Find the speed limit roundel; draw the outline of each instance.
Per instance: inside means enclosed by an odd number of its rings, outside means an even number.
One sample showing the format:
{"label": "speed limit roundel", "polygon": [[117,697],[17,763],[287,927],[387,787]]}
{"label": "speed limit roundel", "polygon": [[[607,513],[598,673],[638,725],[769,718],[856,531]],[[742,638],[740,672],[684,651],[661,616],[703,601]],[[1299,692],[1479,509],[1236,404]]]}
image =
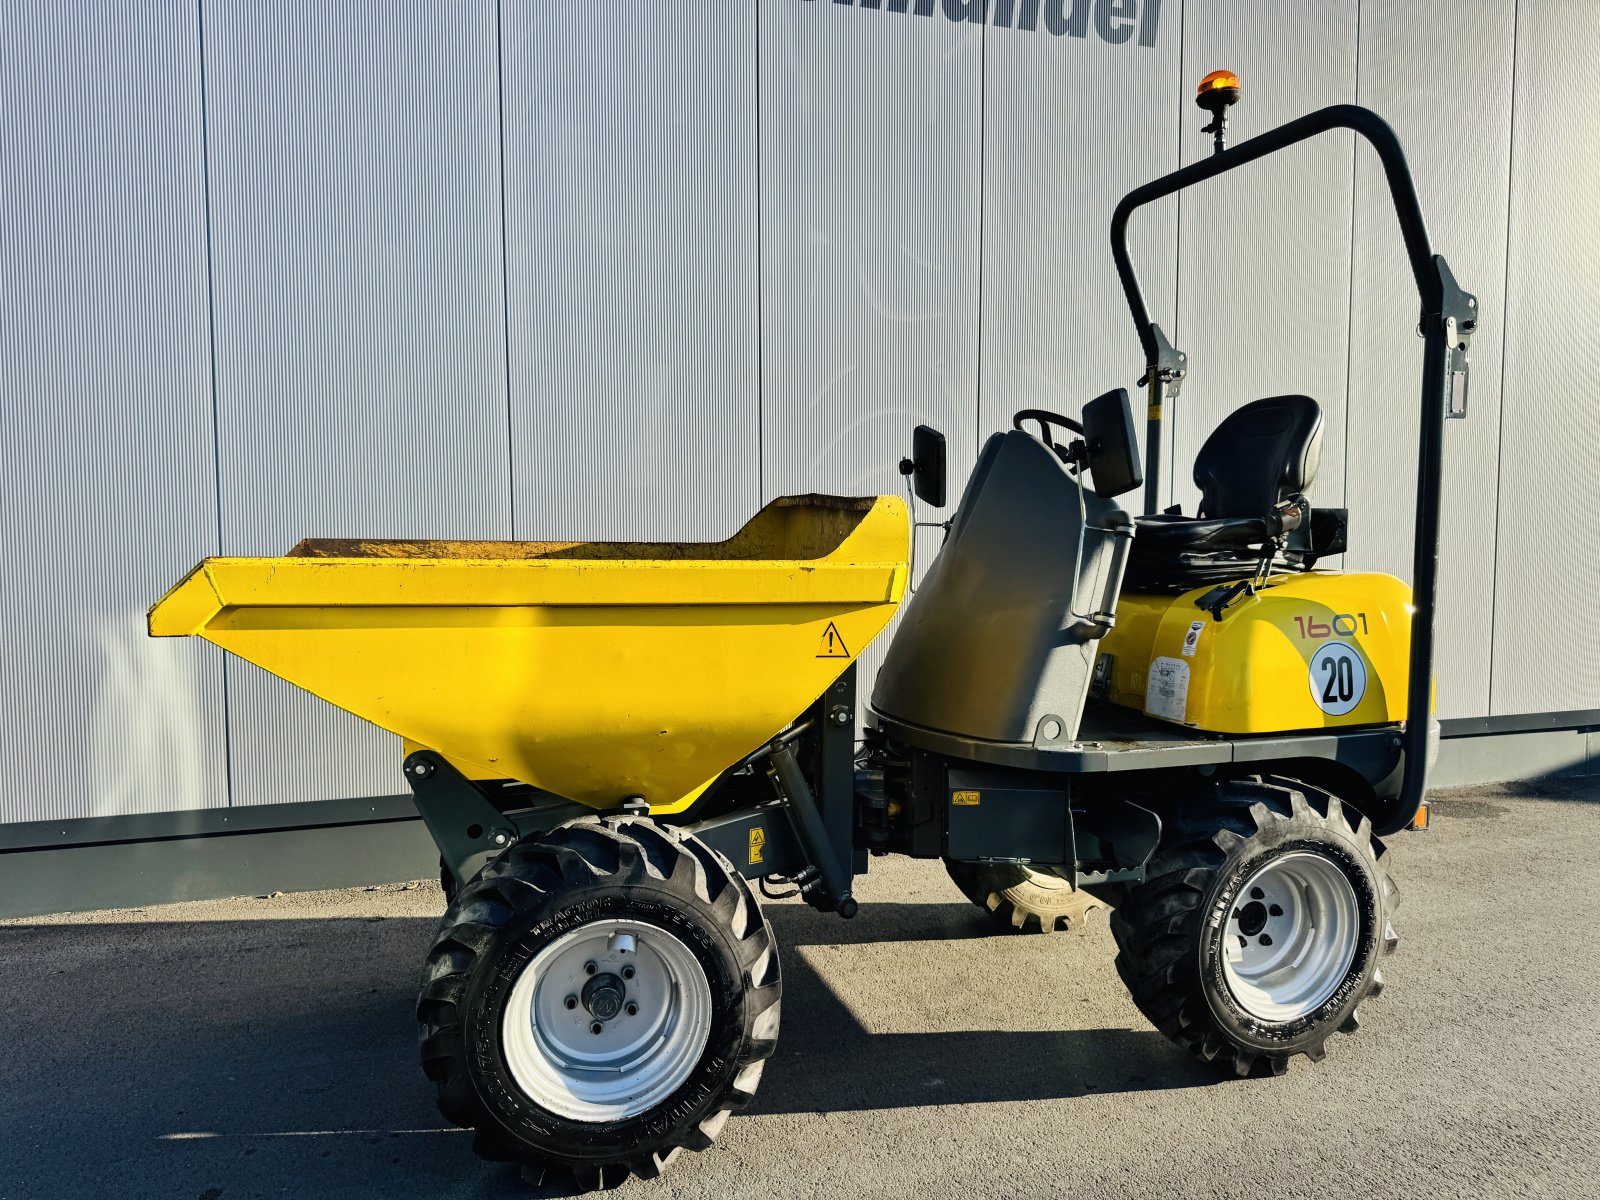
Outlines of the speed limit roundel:
{"label": "speed limit roundel", "polygon": [[1340,641],[1329,641],[1322,644],[1309,661],[1309,684],[1313,698],[1320,709],[1330,716],[1342,716],[1352,711],[1363,699],[1367,684],[1367,673],[1364,661],[1354,646]]}

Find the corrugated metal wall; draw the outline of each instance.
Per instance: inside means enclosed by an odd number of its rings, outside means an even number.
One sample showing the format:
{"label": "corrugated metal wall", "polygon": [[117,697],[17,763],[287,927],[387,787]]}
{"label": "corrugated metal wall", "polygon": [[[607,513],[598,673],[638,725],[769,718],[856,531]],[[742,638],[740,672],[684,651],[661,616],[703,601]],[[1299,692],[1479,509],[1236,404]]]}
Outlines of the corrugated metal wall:
{"label": "corrugated metal wall", "polygon": [[1508,254],[1504,308],[1504,399],[1501,413],[1491,709],[1496,712],[1593,707],[1600,700],[1600,557],[1592,530],[1600,479],[1600,396],[1593,364],[1600,360],[1600,62],[1600,5],[1579,0],[1541,0],[1520,4],[1517,15],[1515,97],[1512,119]]}
{"label": "corrugated metal wall", "polygon": [[[1510,138],[1513,6],[1500,0],[1364,0],[1361,9],[1356,98],[1386,116],[1405,144],[1434,239],[1464,285],[1479,297],[1486,325],[1472,343],[1470,419],[1446,422],[1439,611],[1443,639],[1436,666],[1441,710],[1446,717],[1488,714],[1496,541],[1507,198]],[[1351,564],[1409,577],[1419,419],[1418,390],[1423,345],[1412,331],[1418,303],[1382,171],[1375,154],[1362,144],[1357,153],[1350,323],[1349,448],[1343,471],[1350,507]],[[1509,712],[1583,707],[1556,703],[1553,696]],[[1600,704],[1600,687],[1591,675],[1589,705]],[[1419,68],[1429,84],[1419,87]]]}
{"label": "corrugated metal wall", "polygon": [[[1038,0],[774,0],[683,6],[349,3],[259,8],[203,2],[0,11],[0,277],[10,301],[0,337],[5,499],[21,564],[2,574],[0,732],[12,774],[0,822],[398,791],[394,741],[204,646],[142,637],[143,608],[204,553],[276,553],[304,535],[717,537],[784,492],[899,490],[895,464],[916,421],[948,431],[957,483],[984,436],[1022,406],[1073,408],[1108,387],[1133,384],[1141,364],[1106,249],[1110,207],[1130,186],[1208,151],[1190,89],[1205,70],[1228,65],[1246,78],[1235,138],[1326,103],[1356,99],[1388,115],[1408,146],[1436,241],[1483,304],[1469,421],[1449,424],[1440,714],[1462,716],[1600,707],[1600,560],[1585,543],[1600,463],[1600,408],[1589,397],[1600,274],[1600,12],[1576,0],[1138,0],[1119,4]],[[1190,355],[1191,377],[1174,409],[1171,496],[1192,505],[1192,453],[1227,409],[1262,394],[1304,390],[1324,403],[1329,433],[1315,499],[1352,506],[1351,566],[1407,571],[1419,363],[1412,294],[1375,161],[1347,137],[1331,137],[1142,213],[1132,241],[1153,313]]]}
{"label": "corrugated metal wall", "polygon": [[[896,468],[914,424],[929,422],[948,433],[952,479],[963,479],[974,461],[978,377],[984,39],[982,27],[774,0],[760,4],[761,428],[762,498],[813,491],[849,494],[900,493],[905,485]],[[862,677],[868,681],[880,665],[888,637],[881,637],[861,656]],[[936,531],[924,529],[917,536],[924,563],[938,550]]]}
{"label": "corrugated metal wall", "polygon": [[502,15],[506,249],[515,534],[703,540],[730,533],[759,506],[759,458],[755,12],[750,4],[643,5],[508,3]]}
{"label": "corrugated metal wall", "polygon": [[[1353,134],[1321,137],[1186,193],[1179,198],[1179,280],[1174,342],[1187,353],[1190,372],[1173,412],[1172,464],[1175,500],[1192,513],[1200,496],[1189,472],[1203,440],[1228,412],[1252,399],[1294,392],[1318,399],[1324,411],[1323,466],[1309,496],[1324,505],[1344,504],[1343,472],[1349,324]],[[1193,4],[1185,7],[1182,77],[1171,86],[1183,100],[1183,158],[1191,162],[1212,151],[1190,98],[1192,84],[1220,63],[1241,75],[1245,98],[1235,111],[1233,137],[1242,138],[1319,107],[1355,99],[1358,7],[1319,0],[1236,0],[1227,4]]]}
{"label": "corrugated metal wall", "polygon": [[[303,536],[500,537],[510,534],[501,236],[499,93],[494,5],[443,6],[418,0],[412,4],[312,5],[295,10],[210,2],[203,9],[206,139],[209,167],[221,548],[225,554],[278,554]],[[393,738],[251,666],[233,659],[226,664],[232,803],[241,804],[391,793],[404,789]]]}
{"label": "corrugated metal wall", "polygon": [[84,6],[0,6],[0,287],[5,307],[0,323],[0,488],[10,557],[0,576],[0,753],[8,768],[0,821],[143,812],[217,805],[227,799],[222,663],[206,646],[146,639],[142,613],[186,562],[217,550],[218,532],[209,333],[206,216],[198,29],[195,12],[152,1],[91,11]]}

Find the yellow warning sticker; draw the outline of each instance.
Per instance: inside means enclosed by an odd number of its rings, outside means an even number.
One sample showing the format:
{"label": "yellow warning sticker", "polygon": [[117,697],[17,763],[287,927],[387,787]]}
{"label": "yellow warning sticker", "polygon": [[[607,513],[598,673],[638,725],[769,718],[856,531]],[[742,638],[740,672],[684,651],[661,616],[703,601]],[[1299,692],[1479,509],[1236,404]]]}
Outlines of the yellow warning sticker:
{"label": "yellow warning sticker", "polygon": [[981,798],[981,792],[974,790],[958,790],[952,792],[951,801],[953,805],[962,806],[979,806]]}
{"label": "yellow warning sticker", "polygon": [[763,854],[765,842],[765,836],[764,829],[759,826],[753,826],[749,832],[749,839],[748,862],[750,866],[763,863]]}
{"label": "yellow warning sticker", "polygon": [[1147,412],[1147,419],[1153,421],[1159,421],[1163,419],[1163,406],[1158,403],[1153,403],[1148,405]]}
{"label": "yellow warning sticker", "polygon": [[821,658],[847,658],[851,656],[834,622],[829,621],[823,633],[816,657]]}

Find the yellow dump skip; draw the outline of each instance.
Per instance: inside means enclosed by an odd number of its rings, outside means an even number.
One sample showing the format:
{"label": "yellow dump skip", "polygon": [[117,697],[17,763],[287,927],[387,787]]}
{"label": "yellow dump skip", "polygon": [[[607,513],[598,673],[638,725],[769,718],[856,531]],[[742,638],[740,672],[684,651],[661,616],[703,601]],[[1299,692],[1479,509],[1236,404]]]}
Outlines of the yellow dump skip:
{"label": "yellow dump skip", "polygon": [[638,793],[659,813],[686,808],[711,780],[790,722],[854,660],[891,618],[906,585],[910,525],[903,500],[808,496],[776,499],[727,542],[700,544],[307,540],[282,558],[211,558],[194,567],[148,614],[152,636],[199,636],[413,743],[439,751],[473,776],[518,779],[600,809]]}

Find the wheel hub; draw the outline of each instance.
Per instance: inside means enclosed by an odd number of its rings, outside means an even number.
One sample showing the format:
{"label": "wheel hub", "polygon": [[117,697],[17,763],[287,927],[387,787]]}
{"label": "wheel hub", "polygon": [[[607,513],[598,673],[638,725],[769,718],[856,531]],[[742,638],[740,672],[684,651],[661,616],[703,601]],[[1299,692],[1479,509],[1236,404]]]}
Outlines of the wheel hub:
{"label": "wheel hub", "polygon": [[[1260,900],[1252,899],[1249,903],[1235,910],[1234,918],[1238,923],[1238,934],[1247,939],[1259,935],[1268,923],[1269,915],[1281,915],[1282,908],[1274,904],[1271,912]],[[1254,892],[1261,893],[1261,889],[1255,888]]]}
{"label": "wheel hub", "polygon": [[620,976],[608,972],[592,976],[584,986],[580,995],[581,1001],[590,1013],[601,1021],[608,1021],[617,1016],[625,1001],[625,986]]}

